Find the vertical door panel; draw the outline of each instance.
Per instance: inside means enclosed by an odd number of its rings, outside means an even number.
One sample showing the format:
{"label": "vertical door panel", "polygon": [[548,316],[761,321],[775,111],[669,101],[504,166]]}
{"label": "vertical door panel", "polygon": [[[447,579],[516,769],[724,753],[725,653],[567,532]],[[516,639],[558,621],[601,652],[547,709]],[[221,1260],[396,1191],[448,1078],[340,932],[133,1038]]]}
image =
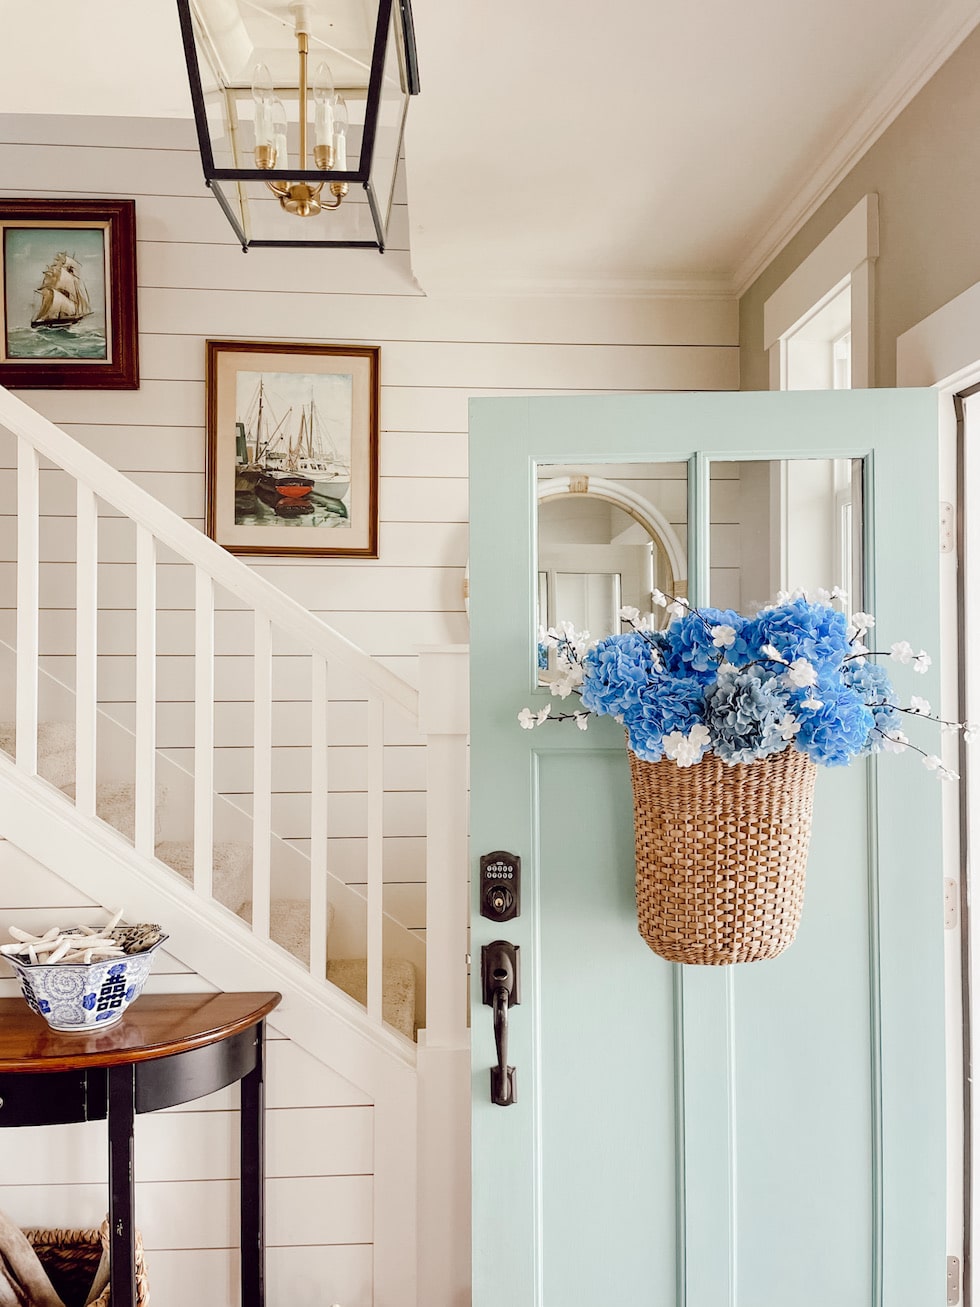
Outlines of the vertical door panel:
{"label": "vertical door panel", "polygon": [[[873,1302],[873,1247],[877,1169],[873,1108],[876,1096],[871,1039],[874,1023],[871,986],[874,963],[870,925],[866,762],[844,769],[821,769],[816,785],[814,833],[808,865],[805,908],[796,943],[776,959],[734,969],[734,1094],[738,1144],[738,1284],[741,1302],[752,1303],[765,1286],[776,1303],[826,1302],[839,1307],[865,1307]],[[886,760],[903,766],[909,759]]]}
{"label": "vertical door panel", "polygon": [[[676,1298],[675,1222],[676,1140],[673,1083],[673,990],[671,966],[652,956],[635,930],[630,801],[623,751],[586,751],[538,753],[540,823],[539,866],[540,1117],[543,1302],[604,1302],[609,1293],[611,1275],[624,1303],[672,1304]],[[601,967],[601,983],[596,983],[596,963]]]}

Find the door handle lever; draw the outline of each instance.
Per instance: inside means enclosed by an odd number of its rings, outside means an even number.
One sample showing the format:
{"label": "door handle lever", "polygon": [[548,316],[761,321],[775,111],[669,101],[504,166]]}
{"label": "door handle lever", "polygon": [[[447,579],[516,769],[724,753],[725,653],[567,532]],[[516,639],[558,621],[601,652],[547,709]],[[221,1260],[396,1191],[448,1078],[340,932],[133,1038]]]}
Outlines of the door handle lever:
{"label": "door handle lever", "polygon": [[516,1070],[508,1062],[509,1008],[519,1004],[519,948],[505,941],[496,941],[482,948],[483,1004],[492,1007],[497,1063],[491,1070],[491,1100],[495,1105],[508,1106],[516,1102]]}

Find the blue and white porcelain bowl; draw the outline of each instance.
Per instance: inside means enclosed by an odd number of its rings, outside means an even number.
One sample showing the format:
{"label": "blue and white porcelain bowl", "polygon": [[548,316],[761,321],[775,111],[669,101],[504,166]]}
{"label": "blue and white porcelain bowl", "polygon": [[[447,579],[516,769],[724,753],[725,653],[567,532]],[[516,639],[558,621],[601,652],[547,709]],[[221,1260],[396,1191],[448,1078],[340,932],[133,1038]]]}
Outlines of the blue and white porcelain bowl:
{"label": "blue and white porcelain bowl", "polygon": [[117,1024],[129,1006],[141,993],[152,966],[154,953],[169,936],[164,935],[147,950],[117,958],[85,964],[30,964],[10,955],[4,958],[17,974],[23,995],[30,1008],[45,1019],[52,1028],[59,1031],[88,1033]]}

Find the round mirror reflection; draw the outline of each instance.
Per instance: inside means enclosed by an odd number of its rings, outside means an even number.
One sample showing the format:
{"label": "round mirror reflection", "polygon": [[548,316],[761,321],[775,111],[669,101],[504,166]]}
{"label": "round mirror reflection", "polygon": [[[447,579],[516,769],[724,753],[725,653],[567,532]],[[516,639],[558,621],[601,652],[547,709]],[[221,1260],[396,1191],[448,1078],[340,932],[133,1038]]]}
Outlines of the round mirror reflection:
{"label": "round mirror reflection", "polygon": [[[624,629],[618,614],[622,607],[635,607],[644,615],[652,610],[651,594],[655,590],[682,597],[686,592],[686,555],[672,523],[655,501],[663,483],[655,481],[643,496],[634,484],[581,474],[554,476],[555,472],[569,469],[543,468],[538,488],[538,625],[550,628],[569,621],[576,631],[587,631],[596,639]],[[548,678],[548,666],[540,668],[544,680]],[[666,621],[662,608],[654,610]]]}

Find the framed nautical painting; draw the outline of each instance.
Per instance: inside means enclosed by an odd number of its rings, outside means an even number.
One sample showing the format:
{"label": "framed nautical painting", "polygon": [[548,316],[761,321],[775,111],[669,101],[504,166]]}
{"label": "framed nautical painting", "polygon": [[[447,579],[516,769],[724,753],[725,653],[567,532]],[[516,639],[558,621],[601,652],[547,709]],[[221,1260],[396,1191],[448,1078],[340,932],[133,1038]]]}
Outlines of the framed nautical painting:
{"label": "framed nautical painting", "polygon": [[0,198],[0,383],[11,388],[72,388],[135,389],[139,387],[137,326],[135,205],[133,200],[61,200]]}
{"label": "framed nautical painting", "polygon": [[378,557],[378,477],[379,347],[230,341],[208,341],[206,363],[207,421],[207,532],[217,543],[236,554]]}

